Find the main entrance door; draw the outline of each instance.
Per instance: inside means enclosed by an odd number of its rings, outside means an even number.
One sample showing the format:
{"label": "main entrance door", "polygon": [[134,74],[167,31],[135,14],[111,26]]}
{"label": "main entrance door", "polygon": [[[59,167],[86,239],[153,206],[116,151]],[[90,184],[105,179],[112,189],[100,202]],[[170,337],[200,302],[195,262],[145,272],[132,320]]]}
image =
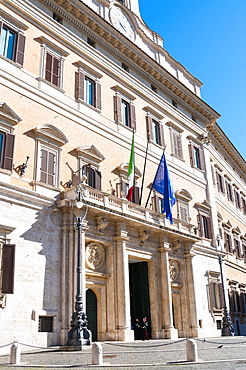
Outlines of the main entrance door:
{"label": "main entrance door", "polygon": [[92,340],[93,342],[97,341],[97,299],[95,293],[90,289],[89,288],[86,292],[86,312],[88,323],[88,328],[92,333]]}
{"label": "main entrance door", "polygon": [[130,295],[131,314],[131,318],[132,322],[137,318],[141,321],[143,317],[147,317],[149,324],[149,336],[151,336],[150,317],[150,308],[149,295],[148,272],[148,266],[147,262],[139,262],[135,263],[130,263],[129,266]]}

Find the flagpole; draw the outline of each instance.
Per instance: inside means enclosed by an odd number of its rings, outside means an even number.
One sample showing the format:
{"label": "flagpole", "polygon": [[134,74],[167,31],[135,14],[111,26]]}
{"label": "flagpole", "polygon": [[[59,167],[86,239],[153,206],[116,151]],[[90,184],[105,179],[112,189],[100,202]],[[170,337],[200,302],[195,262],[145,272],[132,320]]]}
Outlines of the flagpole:
{"label": "flagpole", "polygon": [[147,144],[146,148],[145,159],[143,173],[142,182],[141,189],[141,193],[139,201],[139,205],[141,205],[143,190],[143,188],[145,176],[146,167],[147,157],[148,147],[149,141],[147,138]]}
{"label": "flagpole", "polygon": [[154,180],[152,183],[150,191],[145,205],[145,209],[147,207],[149,200],[153,187],[154,182],[155,182],[158,170],[162,160],[163,155],[165,152],[166,146],[164,146],[162,155],[158,166],[157,169]]}

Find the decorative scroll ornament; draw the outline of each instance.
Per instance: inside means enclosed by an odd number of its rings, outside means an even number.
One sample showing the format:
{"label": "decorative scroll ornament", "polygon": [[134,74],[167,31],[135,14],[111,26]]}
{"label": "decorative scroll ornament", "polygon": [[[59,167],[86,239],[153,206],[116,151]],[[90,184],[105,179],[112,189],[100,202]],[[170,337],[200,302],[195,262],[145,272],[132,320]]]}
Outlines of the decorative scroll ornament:
{"label": "decorative scroll ornament", "polygon": [[175,260],[170,260],[169,262],[169,266],[170,280],[172,281],[176,280],[179,274],[179,265],[177,261]]}
{"label": "decorative scroll ornament", "polygon": [[95,270],[101,266],[103,262],[105,257],[104,256],[105,254],[103,246],[100,243],[92,242],[86,246],[85,253],[85,258],[87,267],[91,269]]}

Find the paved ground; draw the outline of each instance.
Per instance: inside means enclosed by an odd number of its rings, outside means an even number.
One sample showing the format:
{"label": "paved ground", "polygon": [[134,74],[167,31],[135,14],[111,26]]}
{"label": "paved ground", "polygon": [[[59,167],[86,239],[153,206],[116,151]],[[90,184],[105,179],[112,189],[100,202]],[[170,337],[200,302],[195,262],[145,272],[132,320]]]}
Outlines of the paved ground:
{"label": "paved ground", "polygon": [[160,370],[158,369],[193,370],[200,369],[209,370],[239,370],[246,369],[246,337],[225,337],[221,338],[207,338],[204,340],[196,340],[198,351],[198,363],[188,363],[186,360],[186,340],[173,341],[167,340],[136,341],[132,343],[114,342],[102,342],[103,354],[103,366],[92,366],[92,346],[83,347],[83,350],[79,352],[67,352],[56,347],[51,349],[37,349],[21,346],[21,361],[20,365],[10,365],[10,356],[0,356],[0,369],[6,368],[11,369],[47,369],[58,370],[72,368],[90,369],[95,367],[98,369],[149,369]]}

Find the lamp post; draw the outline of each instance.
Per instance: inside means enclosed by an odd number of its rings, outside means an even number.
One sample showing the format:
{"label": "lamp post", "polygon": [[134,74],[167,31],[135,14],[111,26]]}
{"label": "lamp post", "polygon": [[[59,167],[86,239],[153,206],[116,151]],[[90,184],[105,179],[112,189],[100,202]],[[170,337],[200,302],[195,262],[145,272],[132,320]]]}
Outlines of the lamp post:
{"label": "lamp post", "polygon": [[[220,265],[221,281],[222,286],[223,298],[224,305],[223,306],[223,310],[222,327],[221,332],[222,336],[233,336],[234,334],[234,330],[230,315],[229,314],[227,307],[225,293],[224,285],[223,270],[223,266],[222,268],[223,263],[222,254],[218,254],[219,264]],[[220,246],[220,237],[218,234],[217,238],[218,250]]]}
{"label": "lamp post", "polygon": [[[76,221],[74,225],[77,230],[77,271],[76,269],[77,277],[77,290],[75,300],[75,311],[72,315],[71,328],[69,331],[67,345],[69,349],[76,350],[81,350],[83,345],[90,345],[90,333],[87,327],[87,318],[83,308],[82,283],[82,279],[85,279],[84,269],[82,267],[82,263],[84,256],[84,246],[81,247],[81,236],[85,229],[85,219],[87,214],[88,208],[87,204],[84,201],[84,194],[85,190],[79,184],[75,191],[76,195],[72,203],[72,209],[74,217]],[[75,200],[77,209],[82,209],[85,205],[85,212],[82,217],[75,214]]]}

